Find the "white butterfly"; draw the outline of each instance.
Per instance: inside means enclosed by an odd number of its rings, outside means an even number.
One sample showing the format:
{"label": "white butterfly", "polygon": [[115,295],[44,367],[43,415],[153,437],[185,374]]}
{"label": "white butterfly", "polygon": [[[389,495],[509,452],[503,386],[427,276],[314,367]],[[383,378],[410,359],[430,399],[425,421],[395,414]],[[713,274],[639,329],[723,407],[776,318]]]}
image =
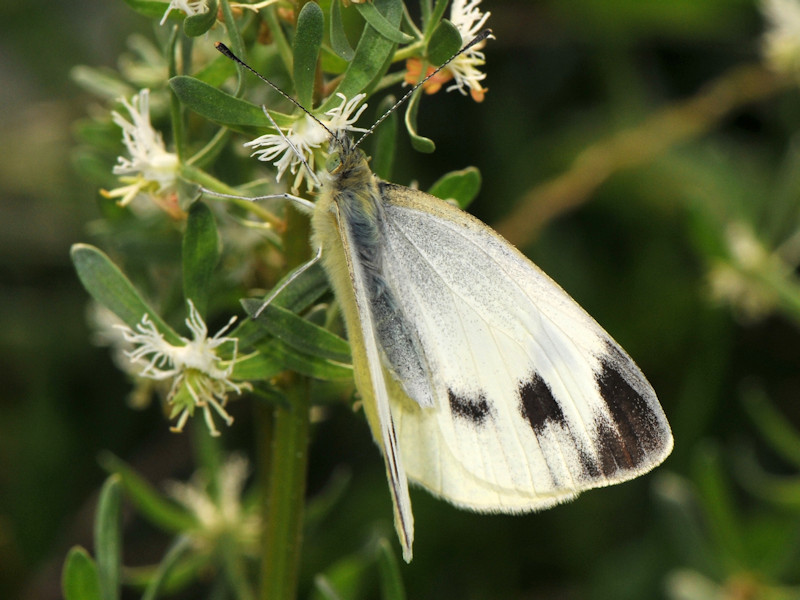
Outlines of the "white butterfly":
{"label": "white butterfly", "polygon": [[512,513],[539,510],[575,497],[582,490],[622,482],[648,471],[663,461],[673,447],[671,431],[653,390],[637,366],[616,342],[549,277],[486,225],[450,204],[420,191],[382,181],[372,174],[363,153],[344,139],[335,168],[313,213],[314,245],[322,250],[323,263],[343,308],[353,355],[356,380],[374,436],[383,450],[395,508],[395,520],[407,562],[411,559],[413,520],[406,478],[458,506],[480,511]]}
{"label": "white butterfly", "polygon": [[[486,512],[516,513],[543,509],[575,497],[582,490],[619,483],[645,473],[667,458],[673,443],[670,427],[652,388],[634,362],[610,336],[553,281],[498,234],[472,216],[427,193],[379,180],[370,170],[365,154],[350,139],[334,137],[331,143],[332,163],[320,199],[314,204],[292,197],[312,213],[313,240],[343,310],[352,351],[356,382],[374,438],[383,451],[395,512],[395,522],[406,562],[411,560],[414,531],[408,479],[460,507]],[[223,45],[222,52],[237,60]]]}

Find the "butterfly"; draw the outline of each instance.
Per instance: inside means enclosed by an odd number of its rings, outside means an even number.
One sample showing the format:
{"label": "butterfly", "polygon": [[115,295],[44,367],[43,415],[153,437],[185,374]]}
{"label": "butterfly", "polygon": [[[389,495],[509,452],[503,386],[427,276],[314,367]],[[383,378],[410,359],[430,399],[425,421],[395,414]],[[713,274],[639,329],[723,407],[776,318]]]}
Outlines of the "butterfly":
{"label": "butterfly", "polygon": [[[581,491],[626,481],[653,469],[669,455],[673,442],[669,425],[653,389],[632,359],[563,289],[490,227],[445,201],[418,190],[380,180],[371,172],[366,155],[351,139],[332,134],[329,176],[317,201],[306,206],[311,211],[312,241],[342,309],[352,351],[355,380],[373,436],[383,453],[394,508],[395,522],[406,562],[411,560],[414,528],[408,485],[409,480],[459,507],[482,512],[517,513],[541,510],[573,498]],[[219,50],[240,62],[228,49]]]}

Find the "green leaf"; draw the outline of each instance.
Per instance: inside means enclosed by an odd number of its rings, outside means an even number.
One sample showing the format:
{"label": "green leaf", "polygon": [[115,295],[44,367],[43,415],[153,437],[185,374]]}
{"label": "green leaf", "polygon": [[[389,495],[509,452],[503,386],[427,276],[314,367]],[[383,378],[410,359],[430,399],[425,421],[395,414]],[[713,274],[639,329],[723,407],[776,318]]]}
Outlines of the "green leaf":
{"label": "green leaf", "polygon": [[423,23],[426,34],[426,38],[429,39],[433,32],[437,28],[440,21],[441,21],[449,1],[450,0],[437,0],[432,12],[427,17],[427,19],[424,18]]}
{"label": "green leaf", "polygon": [[[351,362],[350,345],[343,339],[327,330],[308,321],[286,309],[271,303],[263,311],[256,321],[272,335],[298,351],[309,355],[345,363]],[[254,299],[245,299],[241,301],[245,310],[251,318],[264,305],[261,301]]]}
{"label": "green leaf", "polygon": [[206,12],[188,16],[184,19],[183,26],[185,35],[189,37],[197,37],[206,33],[215,24],[218,11],[217,0],[208,0]]}
{"label": "green leaf", "polygon": [[110,310],[131,328],[135,328],[146,313],[169,344],[177,345],[182,343],[179,337],[141,297],[130,281],[103,252],[95,247],[84,244],[74,244],[71,250],[71,257],[82,284],[95,300]]}
{"label": "green leaf", "polygon": [[427,56],[429,61],[434,65],[438,66],[443,64],[454,56],[461,48],[463,43],[461,35],[458,30],[449,20],[443,19],[436,28],[430,38],[427,48]]}
{"label": "green leaf", "polygon": [[192,539],[187,536],[179,536],[172,544],[164,557],[160,563],[154,576],[150,581],[142,596],[142,600],[154,600],[158,597],[159,593],[174,572],[180,565],[180,560],[192,550]]}
{"label": "green leaf", "polygon": [[422,89],[420,88],[414,93],[409,101],[404,120],[410,139],[413,148],[419,152],[426,153],[431,153],[435,151],[435,145],[432,140],[418,134],[416,130],[416,120],[419,103],[422,95]]}
{"label": "green leaf", "polygon": [[[176,95],[185,106],[204,117],[219,124],[230,126],[249,126],[262,128],[271,126],[261,107],[230,95],[195,78],[187,76],[177,76],[170,79],[170,84]],[[295,121],[292,117],[273,111],[269,111],[279,126],[289,126]]]}
{"label": "green leaf", "polygon": [[[253,353],[252,355],[239,359],[234,366],[232,377],[238,380],[267,380],[275,376],[285,369],[285,366],[276,352],[263,353],[263,349],[266,345],[261,345],[261,351]],[[270,342],[277,344],[277,339]]]}
{"label": "green leaf", "polygon": [[202,66],[202,68],[194,73],[195,78],[214,87],[220,86],[232,76],[236,74],[236,64],[228,58],[220,54],[220,55]]}
{"label": "green leaf", "polygon": [[374,3],[368,2],[362,3],[354,3],[353,5],[358,11],[367,23],[375,29],[380,35],[389,40],[396,43],[403,44],[413,41],[413,37],[402,32],[396,24],[391,22],[378,11]]}
{"label": "green leaf", "polygon": [[121,521],[121,482],[118,476],[112,475],[106,481],[101,490],[95,520],[94,541],[97,558],[97,569],[99,585],[103,600],[116,600],[120,599],[121,579],[120,581],[122,544]]}
{"label": "green leaf", "polygon": [[[155,17],[162,18],[168,6],[168,2],[151,0],[124,0],[127,5],[138,13],[148,17]],[[170,14],[181,15],[180,11],[170,11]],[[178,17],[169,17],[173,19]]]}
{"label": "green leaf", "polygon": [[307,2],[303,7],[298,16],[295,36],[293,45],[294,49],[293,76],[298,102],[309,110],[313,107],[313,94],[320,48],[324,34],[324,17],[321,8],[314,2]]}
{"label": "green leaf", "polygon": [[102,452],[99,458],[99,462],[104,469],[116,476],[130,499],[136,506],[140,513],[153,523],[166,531],[177,533],[188,531],[197,527],[197,523],[194,517],[185,509],[167,499],[125,462],[109,452]]}
{"label": "green leaf", "polygon": [[[374,173],[383,180],[391,181],[395,155],[397,135],[397,112],[395,109],[373,133],[373,146],[371,166]],[[395,98],[391,95],[384,98],[378,106],[377,114],[381,116],[395,104]]]}
{"label": "green leaf", "polygon": [[69,551],[66,558],[62,574],[62,592],[65,600],[101,600],[100,586],[96,564],[84,548],[75,545]]}
{"label": "green leaf", "polygon": [[[336,91],[343,94],[349,99],[362,92],[369,93],[374,86],[378,83],[390,66],[395,43],[379,33],[370,24],[366,23],[353,57]],[[397,0],[375,0],[374,4],[376,8],[393,27],[398,27],[402,16],[402,4]],[[336,106],[341,100],[333,93],[321,108],[322,112]]]}
{"label": "green leaf", "polygon": [[405,600],[406,596],[398,563],[389,543],[385,538],[381,538],[378,543],[378,564],[381,588],[381,596],[383,600]]}
{"label": "green leaf", "polygon": [[185,233],[183,239],[183,276],[184,296],[187,300],[191,299],[201,315],[206,313],[211,278],[219,259],[219,238],[214,217],[209,208],[203,202],[195,202],[190,209]]}
{"label": "green leaf", "polygon": [[[288,284],[274,300],[273,304],[290,310],[296,313],[304,311],[320,298],[330,289],[327,276],[321,262],[317,262],[306,269],[303,273]],[[276,284],[276,288],[281,287],[287,278],[291,277],[293,273],[289,273]]]}
{"label": "green leaf", "polygon": [[362,552],[339,559],[322,573],[318,573],[314,578],[314,588],[310,596],[310,600],[346,600],[354,598],[363,598],[366,586],[371,574],[368,569],[369,565]]}
{"label": "green leaf", "polygon": [[734,504],[732,493],[726,472],[721,462],[721,457],[717,447],[709,444],[700,448],[696,455],[694,474],[699,492],[698,499],[702,504],[709,528],[716,547],[716,553],[722,563],[729,572],[736,572],[748,567],[743,533],[740,525],[741,521]]}
{"label": "green leaf", "polygon": [[787,418],[777,410],[769,400],[762,389],[750,386],[744,395],[743,404],[749,416],[767,442],[785,459],[793,463],[795,467],[800,468],[800,435]]}
{"label": "green leaf", "polygon": [[258,350],[267,359],[281,364],[284,369],[290,370],[306,376],[326,381],[347,381],[352,379],[353,373],[351,365],[304,354],[278,340],[272,339],[269,343],[259,346]]}
{"label": "green leaf", "polygon": [[347,38],[342,19],[341,10],[341,0],[331,0],[331,7],[330,30],[330,41],[333,51],[339,56],[348,62],[352,60],[354,55],[354,51]]}
{"label": "green leaf", "polygon": [[428,191],[432,195],[444,200],[454,200],[460,208],[465,209],[475,198],[480,191],[481,183],[481,178],[480,171],[475,167],[468,167],[462,170],[454,171],[446,174],[436,181]]}

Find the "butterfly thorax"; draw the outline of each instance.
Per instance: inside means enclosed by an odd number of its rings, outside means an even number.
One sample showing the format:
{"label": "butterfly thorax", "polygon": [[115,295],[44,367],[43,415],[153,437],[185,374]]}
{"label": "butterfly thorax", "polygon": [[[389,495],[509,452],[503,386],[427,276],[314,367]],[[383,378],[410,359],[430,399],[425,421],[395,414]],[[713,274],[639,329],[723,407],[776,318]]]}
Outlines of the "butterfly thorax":
{"label": "butterfly thorax", "polygon": [[[387,233],[385,185],[369,170],[368,159],[360,149],[354,148],[350,140],[334,140],[328,166],[331,177],[314,214],[315,242],[322,247],[329,273],[334,273],[333,282],[338,294],[352,293],[349,288],[358,287],[363,293],[360,315],[354,312],[348,317],[348,332],[359,331],[359,321],[368,317],[374,328],[373,333],[381,354],[382,363],[403,388],[408,396],[422,406],[431,406],[433,402],[432,391],[426,374],[425,355],[412,322],[402,309],[387,278],[386,263]],[[327,248],[335,252],[339,245],[348,248],[340,260],[326,253]],[[347,275],[334,265],[350,263]]]}

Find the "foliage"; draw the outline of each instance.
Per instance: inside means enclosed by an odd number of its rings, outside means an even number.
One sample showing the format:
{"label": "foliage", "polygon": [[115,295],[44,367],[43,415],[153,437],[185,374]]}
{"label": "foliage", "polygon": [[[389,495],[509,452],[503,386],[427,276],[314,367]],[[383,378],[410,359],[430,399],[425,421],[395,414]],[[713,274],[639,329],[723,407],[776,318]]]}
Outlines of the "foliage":
{"label": "foliage", "polygon": [[[162,27],[165,1],[129,0],[105,5],[104,29],[95,36],[96,22],[47,4],[6,12],[4,39],[35,85],[50,103],[4,111],[2,130],[9,147],[0,176],[17,217],[7,232],[3,332],[14,404],[0,407],[1,486],[0,595],[68,598],[164,597],[445,598],[800,598],[798,379],[800,306],[797,75],[790,15],[794,0],[753,5],[743,2],[482,2],[498,40],[484,47],[487,94],[480,104],[458,94],[416,94],[366,141],[375,172],[395,182],[419,185],[470,208],[531,255],[635,356],[658,392],[675,432],[675,453],[662,468],[637,482],[591,493],[540,515],[470,515],[413,490],[418,534],[416,560],[408,568],[396,560],[390,505],[379,457],[354,402],[348,348],[321,269],[312,268],[282,287],[309,252],[305,218],[276,196],[254,203],[238,198],[314,191],[302,166],[284,168],[251,158],[242,143],[275,132],[261,106],[283,130],[300,122],[297,108],[213,49],[218,39],[319,117],[362,91],[371,106],[357,124],[371,123],[402,94],[406,72],[440,63],[461,45],[447,2],[262,2],[255,8],[220,0],[193,14],[173,9]],[[208,371],[178,377],[160,362],[145,379],[122,353],[131,350],[109,323],[123,324],[165,352],[216,339]],[[131,109],[147,116],[154,133],[144,165],[121,140],[121,120],[137,128]],[[88,186],[67,175],[51,133],[72,129],[71,162]],[[72,248],[72,265],[93,299],[91,332],[81,325],[85,291],[77,288],[66,244],[89,238]],[[59,586],[39,567],[48,557],[59,562]],[[113,364],[85,342],[88,336],[110,347]],[[259,319],[251,318],[269,292],[283,289]],[[41,37],[64,49],[41,61]],[[93,521],[76,515],[97,490]],[[80,97],[65,81],[68,72],[86,93]],[[205,406],[194,401],[201,390],[212,390]],[[278,546],[287,563],[273,560]],[[144,314],[153,328],[140,331]]]}

